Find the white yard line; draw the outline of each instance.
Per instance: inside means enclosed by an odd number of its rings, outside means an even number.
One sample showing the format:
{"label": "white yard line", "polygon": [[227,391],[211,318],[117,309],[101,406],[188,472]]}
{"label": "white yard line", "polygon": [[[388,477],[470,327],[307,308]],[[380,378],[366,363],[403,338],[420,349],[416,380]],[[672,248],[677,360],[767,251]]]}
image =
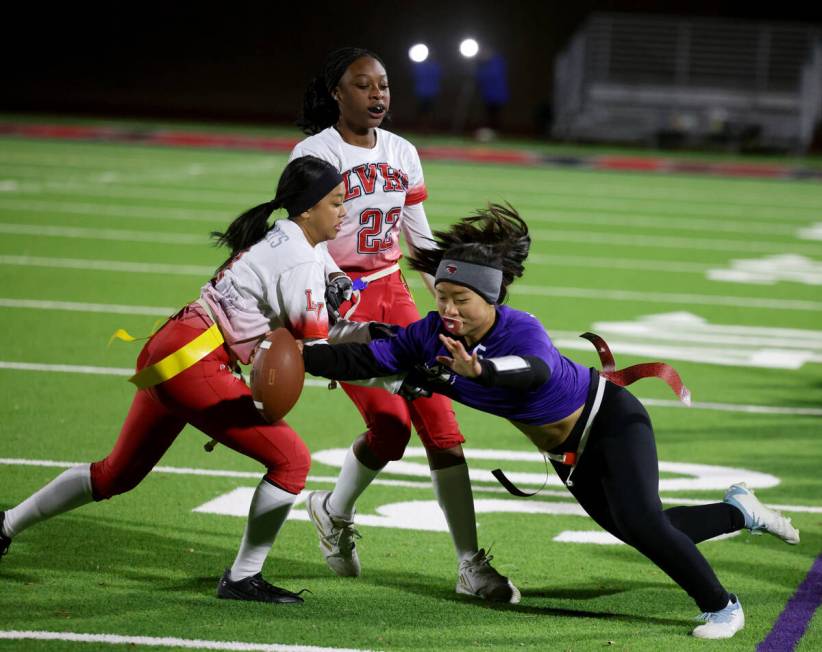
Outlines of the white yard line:
{"label": "white yard line", "polygon": [[[719,295],[688,294],[566,287],[551,287],[517,284],[510,289],[513,295],[523,295],[598,300],[622,301],[649,302],[669,304],[734,306],[740,308],[809,311],[813,312],[822,310],[822,301],[760,298]],[[0,255],[0,265],[8,265],[104,271],[120,271],[142,273],[190,275],[210,278],[215,269],[207,266],[148,263],[27,256]],[[411,278],[408,283],[414,288],[422,287],[421,281]]]}
{"label": "white yard line", "polygon": [[0,308],[16,308],[42,310],[54,310],[80,312],[117,314],[131,314],[153,316],[168,316],[173,314],[180,308],[149,306],[74,302],[18,299],[0,298]]}
{"label": "white yard line", "polygon": [[[548,230],[531,229],[530,233],[533,241],[568,242],[589,245],[606,245],[610,247],[655,248],[707,251],[784,254],[793,253],[822,256],[822,245],[800,243],[793,239],[782,242],[771,240],[765,241],[720,239],[714,238],[693,238],[673,236],[654,236],[630,233]],[[447,228],[447,224],[432,224],[432,228]]]}
{"label": "white yard line", "polygon": [[250,652],[359,652],[354,648],[338,648],[270,643],[257,643],[195,639],[171,637],[134,636],[114,634],[88,634],[69,632],[35,631],[0,630],[0,640],[60,641],[114,645],[145,646],[202,650],[220,650]]}
{"label": "white yard line", "polygon": [[[151,473],[205,477],[233,478],[260,481],[261,471],[254,472],[186,467],[157,466],[152,469]],[[82,462],[31,459],[21,458],[0,458],[0,465],[65,469],[82,464]],[[397,480],[377,478],[371,484],[414,489],[430,490],[431,484],[427,481]],[[822,514],[822,506],[806,505],[772,504],[768,503],[768,507],[788,512]],[[714,499],[660,496],[663,502],[669,504],[695,505],[710,504]],[[509,496],[507,490],[495,483],[488,484],[478,481],[473,481],[474,493],[496,493]],[[315,476],[308,476],[306,490],[311,490],[314,484],[336,484],[337,476]],[[571,499],[570,494],[564,490],[543,490],[539,492],[537,499],[549,497]]]}
{"label": "white yard line", "polygon": [[[578,225],[583,224],[587,226],[595,225],[616,227],[661,229],[675,231],[681,230],[690,231],[777,235],[788,237],[795,236],[797,224],[766,223],[762,224],[722,219],[686,218],[662,216],[632,217],[598,213],[564,212],[560,210],[551,213],[535,211],[522,212],[528,216],[529,224],[550,223],[568,223]],[[810,226],[810,221],[803,226]]]}
{"label": "white yard line", "polygon": [[[734,193],[727,190],[730,179],[702,178],[702,192],[694,190],[694,177],[682,178],[680,184],[664,185],[673,178],[645,175],[646,185],[641,189],[632,184],[619,184],[609,183],[606,175],[597,175],[597,183],[590,183],[582,190],[577,184],[570,187],[566,180],[554,181],[543,175],[529,179],[527,170],[520,179],[507,179],[496,184],[493,178],[482,178],[484,192],[491,194],[505,194],[512,197],[566,197],[575,202],[575,206],[588,202],[600,200],[603,210],[620,202],[661,202],[669,206],[674,201],[695,208],[704,206],[714,212],[735,216],[753,214],[754,218],[773,220],[776,216],[784,214],[791,215],[795,210],[822,211],[822,202],[812,199],[805,201],[796,198],[795,186],[789,186],[782,181],[733,179]],[[447,178],[447,185],[433,182],[429,189],[430,195],[435,198],[448,192],[465,192],[468,199],[475,194],[477,176],[459,177],[451,169]],[[811,190],[817,186],[813,183],[797,181],[801,188]],[[592,175],[590,170],[578,170],[582,174]],[[763,211],[772,211],[772,214],[758,215]],[[673,216],[676,209],[669,209]]]}
{"label": "white yard line", "polygon": [[199,235],[184,233],[172,233],[115,229],[98,229],[78,227],[65,227],[53,225],[41,225],[6,223],[0,221],[0,234],[23,235],[28,235],[40,237],[51,237],[116,241],[158,243],[180,245],[178,244],[204,246],[208,244],[208,234],[204,232]]}
{"label": "white yard line", "polygon": [[150,199],[155,202],[163,200],[198,204],[209,204],[222,203],[228,206],[237,206],[241,207],[245,204],[253,204],[256,197],[261,202],[269,199],[257,191],[238,192],[234,190],[218,190],[210,188],[185,189],[175,188],[165,188],[159,185],[133,185],[125,186],[107,182],[88,182],[48,181],[44,183],[26,182],[19,183],[15,193],[41,196],[58,195],[80,195],[86,197],[97,197],[144,201]]}
{"label": "white yard line", "polygon": [[528,265],[560,266],[564,267],[618,269],[623,270],[664,272],[680,274],[685,273],[705,274],[708,270],[725,263],[698,263],[679,261],[638,259],[585,256],[577,256],[531,253],[527,260]]}
{"label": "white yard line", "polygon": [[[135,372],[132,368],[119,368],[61,364],[53,364],[7,361],[0,361],[0,369],[42,372],[53,372],[129,376]],[[816,408],[781,406],[764,406],[737,404],[702,402],[694,402],[690,409],[760,414],[773,414],[803,416],[822,416],[822,408]],[[639,397],[647,405],[666,408],[677,408],[684,407],[679,401],[658,399],[647,399]],[[306,378],[305,386],[309,388],[327,388],[329,381]]]}
{"label": "white yard line", "polygon": [[[733,306],[739,308],[809,311],[822,311],[822,302],[818,301],[761,298],[733,296],[631,291],[625,290],[609,290],[567,287],[545,287],[514,284],[509,292],[514,296],[521,295],[616,301],[632,301],[640,303],[648,303]],[[412,281],[411,286],[417,286]]]}
{"label": "white yard line", "polygon": [[223,222],[235,217],[229,212],[204,209],[189,209],[176,207],[150,206],[129,206],[100,202],[83,201],[11,199],[6,197],[0,197],[0,209],[16,212],[32,212],[59,215],[63,214],[80,215],[85,217],[98,216],[113,218],[117,217],[142,220],[187,221],[212,223],[216,221]]}
{"label": "white yard line", "polygon": [[37,267],[72,269],[91,271],[110,271],[135,273],[168,274],[190,276],[197,276],[207,280],[213,275],[216,267],[191,265],[98,260],[44,257],[0,255],[0,265],[26,266]]}

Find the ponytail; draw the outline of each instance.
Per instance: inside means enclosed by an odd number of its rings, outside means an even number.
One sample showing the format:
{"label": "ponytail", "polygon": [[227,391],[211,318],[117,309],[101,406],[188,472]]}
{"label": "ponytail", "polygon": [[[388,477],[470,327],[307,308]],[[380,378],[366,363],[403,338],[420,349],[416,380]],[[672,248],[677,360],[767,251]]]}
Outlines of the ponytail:
{"label": "ponytail", "polygon": [[214,231],[210,233],[215,245],[228,247],[232,252],[219,268],[218,272],[224,269],[241,253],[263,239],[270,228],[268,220],[274,211],[282,208],[286,209],[290,218],[294,218],[312,207],[342,181],[341,175],[332,164],[313,156],[297,157],[287,165],[280,176],[275,197],[271,200],[247,210],[235,219],[224,232]]}
{"label": "ponytail", "polygon": [[225,232],[211,231],[210,236],[215,242],[215,246],[225,246],[230,248],[231,253],[221,266],[218,271],[223,269],[241,252],[247,249],[261,240],[269,230],[268,219],[277,207],[274,200],[256,206],[247,210],[230,223]]}

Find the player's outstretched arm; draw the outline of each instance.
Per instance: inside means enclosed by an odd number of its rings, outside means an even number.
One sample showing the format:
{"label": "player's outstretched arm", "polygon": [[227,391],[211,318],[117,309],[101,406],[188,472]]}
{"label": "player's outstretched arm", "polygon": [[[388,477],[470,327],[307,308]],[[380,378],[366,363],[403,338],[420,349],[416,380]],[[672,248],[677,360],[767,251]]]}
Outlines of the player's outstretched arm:
{"label": "player's outstretched arm", "polygon": [[307,343],[303,348],[303,358],[306,372],[313,375],[338,380],[362,380],[377,377],[394,375],[398,371],[386,369],[378,362],[367,344],[359,343],[338,344],[334,345],[322,343]]}

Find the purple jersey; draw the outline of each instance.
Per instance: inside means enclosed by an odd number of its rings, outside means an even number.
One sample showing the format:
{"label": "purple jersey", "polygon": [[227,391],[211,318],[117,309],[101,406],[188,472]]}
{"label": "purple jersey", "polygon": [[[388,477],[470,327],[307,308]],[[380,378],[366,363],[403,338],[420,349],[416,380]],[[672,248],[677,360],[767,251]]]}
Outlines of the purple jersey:
{"label": "purple jersey", "polygon": [[[536,356],[545,361],[552,372],[548,381],[531,392],[498,387],[485,387],[472,380],[444,370],[448,381],[436,386],[436,391],[470,407],[515,421],[538,425],[556,422],[571,414],[585,403],[590,383],[589,369],[565,357],[557,350],[540,322],[532,315],[500,304],[496,307],[497,317],[494,326],[470,352],[477,350],[479,358],[497,358],[505,356]],[[438,338],[440,333],[451,336],[443,327],[438,313],[430,312],[426,317],[399,331],[396,337],[374,341],[369,346],[379,364],[393,373],[402,373],[421,363],[432,370],[440,366],[436,359],[438,355],[451,356]]]}

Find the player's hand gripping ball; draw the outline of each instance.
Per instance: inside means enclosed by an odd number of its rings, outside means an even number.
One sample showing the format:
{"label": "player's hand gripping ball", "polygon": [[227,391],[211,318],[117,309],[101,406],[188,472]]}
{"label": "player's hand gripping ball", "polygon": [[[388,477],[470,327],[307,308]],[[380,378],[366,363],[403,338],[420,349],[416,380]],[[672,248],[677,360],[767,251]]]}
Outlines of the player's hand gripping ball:
{"label": "player's hand gripping ball", "polygon": [[302,354],[294,338],[286,328],[278,328],[270,333],[261,341],[255,353],[251,374],[251,390],[255,406],[268,421],[273,423],[283,418],[293,407],[297,401],[303,388],[305,371]]}

